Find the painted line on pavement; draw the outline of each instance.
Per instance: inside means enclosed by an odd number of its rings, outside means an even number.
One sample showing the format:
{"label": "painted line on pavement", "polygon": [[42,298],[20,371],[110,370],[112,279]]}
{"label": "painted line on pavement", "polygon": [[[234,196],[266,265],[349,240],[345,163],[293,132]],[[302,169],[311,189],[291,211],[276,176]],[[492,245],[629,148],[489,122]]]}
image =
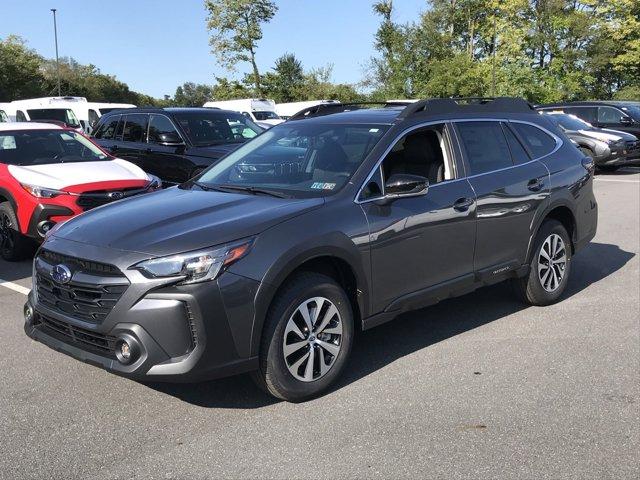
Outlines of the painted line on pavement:
{"label": "painted line on pavement", "polygon": [[30,289],[22,286],[15,283],[6,281],[0,278],[0,286],[15,291],[24,295],[28,295],[30,291]]}
{"label": "painted line on pavement", "polygon": [[610,179],[596,178],[595,180],[599,182],[611,182],[626,183],[630,183],[639,184],[640,182],[640,181],[635,180],[615,179]]}

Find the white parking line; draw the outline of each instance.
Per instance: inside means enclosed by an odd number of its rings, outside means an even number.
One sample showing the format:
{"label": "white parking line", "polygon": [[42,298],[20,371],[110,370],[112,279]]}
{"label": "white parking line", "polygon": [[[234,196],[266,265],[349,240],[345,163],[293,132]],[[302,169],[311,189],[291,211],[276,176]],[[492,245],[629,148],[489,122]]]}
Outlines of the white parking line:
{"label": "white parking line", "polygon": [[634,180],[616,179],[612,179],[606,178],[608,179],[601,178],[597,178],[594,180],[601,182],[611,182],[628,183],[632,183],[639,184],[640,182],[640,181]]}
{"label": "white parking line", "polygon": [[15,283],[6,281],[0,278],[0,287],[4,287],[22,294],[27,296],[30,291],[30,289],[22,286]]}

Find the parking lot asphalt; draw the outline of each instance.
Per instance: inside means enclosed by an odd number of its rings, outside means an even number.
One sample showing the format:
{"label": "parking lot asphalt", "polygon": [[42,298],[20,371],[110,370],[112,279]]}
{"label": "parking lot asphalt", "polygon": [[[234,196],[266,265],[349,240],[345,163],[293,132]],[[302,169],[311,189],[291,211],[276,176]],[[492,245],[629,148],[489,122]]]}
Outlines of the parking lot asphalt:
{"label": "parking lot asphalt", "polygon": [[0,263],[0,296],[0,478],[332,478],[570,478],[619,479],[640,477],[640,169],[629,169],[595,178],[595,189],[600,208],[598,235],[575,259],[565,300],[546,308],[527,307],[515,301],[507,284],[485,288],[466,296],[402,316],[398,320],[358,335],[348,370],[337,387],[321,398],[300,405],[277,402],[256,389],[247,375],[195,385],[143,384],[120,378],[56,352],[25,337],[21,310],[30,281],[30,263]]}

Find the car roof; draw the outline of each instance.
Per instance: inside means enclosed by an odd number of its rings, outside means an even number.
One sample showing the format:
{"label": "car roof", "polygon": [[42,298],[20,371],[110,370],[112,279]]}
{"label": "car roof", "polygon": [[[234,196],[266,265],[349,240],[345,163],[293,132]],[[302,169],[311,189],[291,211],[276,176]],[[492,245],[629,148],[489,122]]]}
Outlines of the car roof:
{"label": "car roof", "polygon": [[298,121],[324,123],[334,123],[339,124],[343,123],[354,124],[392,124],[403,109],[400,107],[398,108],[365,108],[346,111],[323,116],[313,117],[296,120],[290,120],[291,123]]}
{"label": "car roof", "polygon": [[636,101],[610,100],[591,100],[587,101],[582,101],[560,102],[553,103],[541,105],[537,108],[561,107],[580,106],[586,106],[609,105],[620,106],[631,105],[640,106],[640,102]]}
{"label": "car roof", "polygon": [[40,130],[45,129],[52,130],[63,130],[63,128],[55,124],[49,123],[23,122],[4,122],[0,124],[0,131],[33,130]]}
{"label": "car roof", "polygon": [[118,109],[116,106],[116,109],[104,115],[120,114],[125,113],[129,114],[138,113],[163,113],[167,114],[178,113],[188,113],[199,112],[204,113],[219,112],[239,114],[238,112],[234,111],[215,108],[197,107],[166,107],[162,108],[156,107],[144,107],[126,108]]}

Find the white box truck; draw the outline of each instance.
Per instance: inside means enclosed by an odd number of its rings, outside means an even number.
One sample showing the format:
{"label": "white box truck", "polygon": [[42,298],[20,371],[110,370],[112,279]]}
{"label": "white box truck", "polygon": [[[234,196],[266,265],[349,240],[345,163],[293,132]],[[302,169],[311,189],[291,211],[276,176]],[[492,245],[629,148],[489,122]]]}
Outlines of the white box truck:
{"label": "white box truck", "polygon": [[266,99],[240,99],[238,100],[216,101],[206,102],[203,106],[207,108],[217,108],[239,112],[249,118],[263,128],[269,128],[284,121],[277,115],[274,101]]}

